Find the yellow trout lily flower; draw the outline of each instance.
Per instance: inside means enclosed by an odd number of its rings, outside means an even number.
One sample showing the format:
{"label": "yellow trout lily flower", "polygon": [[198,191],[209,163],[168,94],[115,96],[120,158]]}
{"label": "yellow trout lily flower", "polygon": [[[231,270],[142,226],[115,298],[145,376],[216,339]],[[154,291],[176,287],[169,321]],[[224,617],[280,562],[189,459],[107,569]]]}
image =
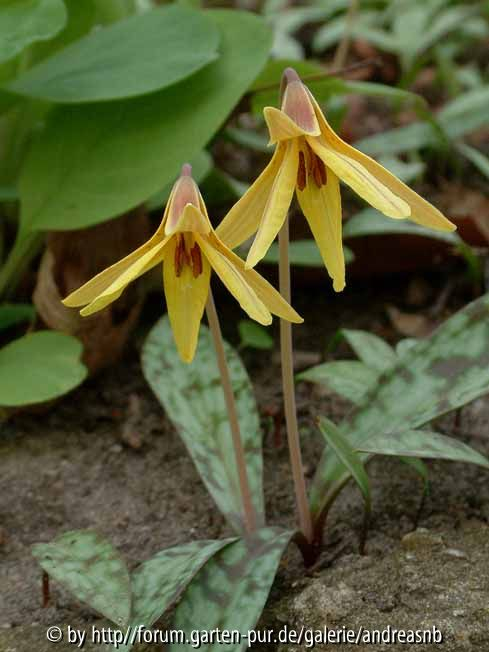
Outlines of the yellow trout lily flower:
{"label": "yellow trout lily flower", "polygon": [[66,307],[86,306],[79,313],[84,316],[90,315],[104,308],[120,296],[128,284],[156,265],[163,262],[163,280],[169,317],[178,351],[184,362],[192,362],[195,353],[200,324],[210,288],[211,267],[248,315],[261,324],[268,325],[272,320],[272,313],[291,322],[300,323],[302,319],[270,284],[255,271],[245,269],[244,262],[225,245],[216,234],[210,222],[205,205],[196,183],[192,178],[190,165],[186,164],[173,188],[160,225],[151,239],[125,258],[100,273],[66,298],[63,302]]}
{"label": "yellow trout lily flower", "polygon": [[302,211],[308,222],[336,291],[341,291],[345,285],[345,267],[342,243],[342,219],[339,181],[340,179],[372,206],[387,216],[396,219],[409,218],[417,223],[434,229],[451,231],[457,228],[435,208],[374,160],[346,143],[331,128],[314,98],[293,69],[289,68],[284,71],[282,86],[284,90],[281,110],[266,106],[264,113],[270,135],[270,144],[276,144],[276,149],[270,162],[262,173],[230,211],[218,227],[217,234],[230,248],[234,248],[257,232],[246,261],[246,268],[254,267],[264,256],[285,221],[295,190]]}

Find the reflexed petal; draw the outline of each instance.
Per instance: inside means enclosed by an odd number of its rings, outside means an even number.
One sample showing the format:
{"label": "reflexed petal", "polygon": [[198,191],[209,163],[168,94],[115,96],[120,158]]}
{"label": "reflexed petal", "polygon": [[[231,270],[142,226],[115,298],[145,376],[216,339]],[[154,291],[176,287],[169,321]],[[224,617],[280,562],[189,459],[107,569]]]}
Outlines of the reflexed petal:
{"label": "reflexed petal", "polygon": [[267,166],[246,192],[231,209],[216,229],[217,235],[229,248],[233,249],[241,244],[257,231],[270,195],[272,191],[274,180],[278,174],[284,158],[286,148],[285,144],[279,144],[276,149],[270,162]]}
{"label": "reflexed petal", "polygon": [[187,204],[184,208],[179,219],[172,232],[172,234],[182,232],[194,232],[204,234],[209,233],[212,227],[207,216],[202,213],[198,208],[191,204]]}
{"label": "reflexed petal", "polygon": [[270,136],[269,144],[273,144],[281,141],[308,135],[317,137],[320,133],[319,129],[314,129],[311,131],[306,131],[294,122],[289,116],[279,109],[272,107],[264,107],[264,117],[267,124]]}
{"label": "reflexed petal", "polygon": [[298,161],[298,141],[294,139],[287,142],[285,155],[278,174],[275,178],[260,224],[258,231],[247,257],[246,268],[254,267],[264,256],[285,221],[293,196],[297,181]]}
{"label": "reflexed petal", "polygon": [[175,342],[181,359],[189,364],[193,359],[197,344],[200,324],[208,295],[210,282],[210,267],[208,261],[202,256],[202,273],[195,278],[190,265],[183,265],[180,277],[176,276],[174,263],[176,238],[172,238],[165,252],[165,260],[163,267],[164,287],[169,317]]}
{"label": "reflexed petal", "polygon": [[354,148],[348,146],[348,155],[335,146],[334,150],[329,141],[312,138],[306,141],[327,167],[332,169],[337,176],[348,185],[360,196],[372,206],[388,216],[394,218],[405,218],[409,216],[411,211],[409,205],[380,182],[377,177],[370,173],[366,167],[353,157]]}
{"label": "reflexed petal", "polygon": [[215,245],[223,255],[234,265],[238,268],[248,284],[251,286],[259,298],[271,313],[293,323],[302,323],[303,319],[285,300],[277,290],[257,272],[252,269],[246,269],[244,261],[216,239]]}
{"label": "reflexed petal", "polygon": [[328,168],[327,173],[327,183],[319,188],[312,182],[308,183],[302,192],[297,189],[297,195],[301,209],[308,222],[329,274],[333,280],[334,291],[341,291],[345,286],[345,265],[342,241],[342,216],[339,178]]}
{"label": "reflexed petal", "polygon": [[[395,195],[409,205],[411,212],[407,217],[419,224],[439,230],[452,231],[457,228],[442,213],[377,162],[365,154],[345,143],[333,130],[328,123],[316,101],[312,99],[321,129],[322,135],[328,144],[339,153],[352,159],[366,170]],[[341,179],[341,174],[336,170]]]}
{"label": "reflexed petal", "polygon": [[127,256],[98,274],[89,281],[66,297],[62,302],[66,307],[77,307],[85,305],[92,301],[107,289],[111,284],[137,261],[159,243],[163,242],[164,237],[163,234],[164,218],[153,236],[144,244]]}
{"label": "reflexed petal", "polygon": [[122,293],[128,284],[140,276],[163,260],[165,245],[169,242],[167,238],[142,255],[129,267],[112,282],[104,291],[99,294],[84,308],[79,312],[83,316],[87,316],[92,314],[101,310],[121,296]]}
{"label": "reflexed petal", "polygon": [[271,314],[254,290],[248,283],[239,268],[214,245],[209,239],[196,234],[196,239],[201,248],[203,253],[213,268],[229,291],[237,300],[242,308],[251,318],[264,325],[270,324],[272,320]]}

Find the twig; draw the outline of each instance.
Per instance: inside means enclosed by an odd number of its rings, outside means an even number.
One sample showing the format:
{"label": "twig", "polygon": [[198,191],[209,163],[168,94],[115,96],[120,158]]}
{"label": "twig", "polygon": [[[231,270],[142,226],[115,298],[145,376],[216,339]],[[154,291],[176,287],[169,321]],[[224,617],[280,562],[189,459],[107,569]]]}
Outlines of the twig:
{"label": "twig", "polygon": [[344,66],[347,58],[351,40],[353,26],[358,12],[358,0],[350,0],[349,6],[346,18],[345,29],[341,40],[336,50],[333,61],[333,67],[340,68]]}

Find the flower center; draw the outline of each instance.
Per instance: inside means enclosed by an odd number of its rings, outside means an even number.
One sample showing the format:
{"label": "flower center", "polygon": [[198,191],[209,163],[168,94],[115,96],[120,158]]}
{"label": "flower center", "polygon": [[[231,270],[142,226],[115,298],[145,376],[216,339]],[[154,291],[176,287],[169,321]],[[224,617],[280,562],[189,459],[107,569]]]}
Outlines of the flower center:
{"label": "flower center", "polygon": [[300,191],[304,190],[308,182],[313,181],[318,188],[320,188],[327,183],[327,171],[324,162],[316,155],[308,144],[304,142],[299,153],[299,161],[297,175],[297,186]]}
{"label": "flower center", "polygon": [[203,272],[202,255],[199,245],[194,240],[192,234],[176,233],[177,243],[175,248],[174,259],[175,273],[177,277],[181,276],[184,266],[187,265],[191,268],[194,278],[196,278]]}

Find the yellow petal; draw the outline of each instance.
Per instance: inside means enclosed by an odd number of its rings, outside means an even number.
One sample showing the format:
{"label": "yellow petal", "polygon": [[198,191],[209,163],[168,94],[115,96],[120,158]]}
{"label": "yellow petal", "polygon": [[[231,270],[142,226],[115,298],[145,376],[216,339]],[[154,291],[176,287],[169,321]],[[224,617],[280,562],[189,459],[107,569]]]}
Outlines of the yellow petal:
{"label": "yellow petal", "polygon": [[191,176],[183,175],[178,178],[173,187],[171,195],[168,201],[166,210],[167,216],[165,227],[165,234],[169,235],[175,232],[185,207],[190,204],[199,207],[199,191],[197,185]]}
{"label": "yellow petal", "polygon": [[[367,201],[390,217],[408,217],[415,222],[428,227],[445,231],[452,231],[457,228],[437,209],[373,159],[344,142],[333,130],[328,123],[316,101],[312,99],[323,137],[330,147],[334,149],[337,153],[354,161],[356,165],[360,166],[393,194],[410,207],[410,214],[402,216],[391,215],[374,204],[368,198]],[[340,171],[336,169],[337,174],[350,185],[348,181],[342,177]],[[319,151],[315,152],[320,156]],[[359,191],[351,185],[353,189]]]}
{"label": "yellow petal", "polygon": [[191,232],[205,234],[209,233],[212,227],[207,216],[202,213],[200,209],[191,204],[186,204],[176,225],[171,233]]}
{"label": "yellow petal", "polygon": [[163,267],[164,287],[169,317],[175,342],[180,356],[183,361],[189,363],[193,360],[197,344],[200,324],[207,299],[210,282],[210,265],[203,255],[202,260],[202,273],[195,278],[192,269],[189,265],[183,265],[180,276],[176,276],[174,264],[176,237],[169,244],[165,253],[165,261]]}
{"label": "yellow petal", "polygon": [[270,312],[284,319],[293,323],[302,323],[303,319],[285,300],[277,290],[257,272],[253,269],[246,269],[244,261],[231,251],[222,245],[222,243],[217,242],[216,245],[220,251],[241,273],[246,281],[253,289],[259,298]]}
{"label": "yellow petal", "polygon": [[163,260],[165,245],[169,242],[167,238],[142,255],[129,267],[121,274],[102,292],[98,295],[84,308],[79,312],[83,316],[87,316],[92,314],[101,310],[121,296],[122,293],[128,284],[140,276]]}
{"label": "yellow petal", "polygon": [[298,139],[288,140],[285,146],[286,150],[283,161],[273,183],[269,197],[263,213],[258,231],[247,257],[246,268],[254,267],[264,256],[285,221],[293,196],[297,181],[298,161]]}
{"label": "yellow petal", "polygon": [[278,144],[270,162],[267,166],[246,192],[231,209],[216,229],[216,233],[226,246],[233,249],[241,244],[257,231],[275,180],[283,161],[286,149],[285,144]]}
{"label": "yellow petal", "polygon": [[282,141],[307,135],[314,136],[319,136],[320,132],[319,128],[315,128],[308,132],[302,128],[284,112],[274,107],[264,107],[264,117],[268,127],[270,137],[269,144],[273,144]]}
{"label": "yellow petal", "polygon": [[394,218],[405,218],[409,216],[411,211],[409,205],[402,199],[392,192],[389,188],[379,181],[377,177],[369,172],[367,168],[352,156],[352,152],[357,151],[348,145],[348,155],[337,148],[333,148],[329,141],[311,138],[306,141],[327,167],[332,169],[338,177],[348,185],[360,196],[372,206],[388,216]]}
{"label": "yellow petal", "polygon": [[306,185],[302,192],[297,189],[297,196],[302,210],[308,222],[328,272],[333,281],[334,291],[341,291],[345,286],[345,265],[342,241],[342,216],[339,178],[328,168],[327,173],[327,183],[319,188],[311,179]]}
{"label": "yellow petal", "polygon": [[242,273],[232,260],[225,256],[210,240],[199,235],[196,235],[196,239],[209,263],[218,275],[231,294],[236,298],[242,308],[251,318],[264,325],[270,324],[272,320],[270,312],[247,281]]}

